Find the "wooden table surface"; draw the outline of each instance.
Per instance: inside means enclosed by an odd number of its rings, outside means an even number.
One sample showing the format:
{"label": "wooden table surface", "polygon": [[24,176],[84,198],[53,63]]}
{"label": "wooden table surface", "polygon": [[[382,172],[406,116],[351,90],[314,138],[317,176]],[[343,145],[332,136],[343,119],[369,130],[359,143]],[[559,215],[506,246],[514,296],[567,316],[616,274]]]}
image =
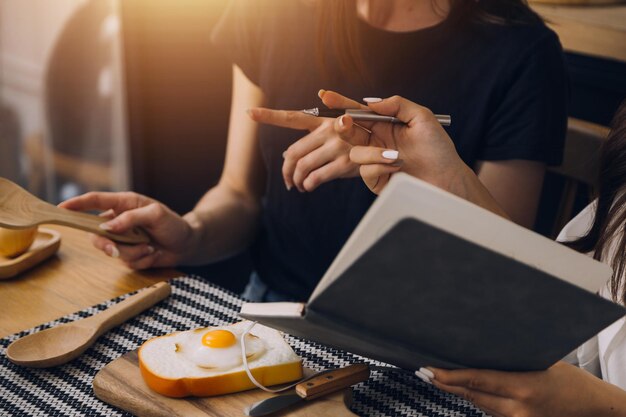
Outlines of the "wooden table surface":
{"label": "wooden table surface", "polygon": [[35,268],[9,280],[0,280],[0,338],[19,331],[30,328],[121,295],[183,274],[173,269],[162,269],[145,272],[136,272],[126,267],[120,262],[107,256],[93,247],[87,233],[64,227],[46,225],[42,227],[59,231],[62,235],[60,249],[56,255]]}
{"label": "wooden table surface", "polygon": [[601,58],[626,62],[626,5],[582,6],[549,5],[536,3],[532,3],[532,8],[546,20],[548,24],[558,35],[565,50]]}

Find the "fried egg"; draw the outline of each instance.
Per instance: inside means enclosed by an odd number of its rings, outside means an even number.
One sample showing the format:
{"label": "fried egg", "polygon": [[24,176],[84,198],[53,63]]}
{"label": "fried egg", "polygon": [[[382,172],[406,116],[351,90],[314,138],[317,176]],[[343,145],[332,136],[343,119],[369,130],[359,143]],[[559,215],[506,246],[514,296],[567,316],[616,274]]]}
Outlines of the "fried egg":
{"label": "fried egg", "polygon": [[[241,341],[245,328],[202,328],[180,333],[174,345],[174,350],[183,359],[201,368],[211,370],[224,370],[233,368],[242,364]],[[249,362],[253,361],[265,352],[265,344],[260,338],[252,333],[248,333],[244,336],[246,351],[246,356]]]}

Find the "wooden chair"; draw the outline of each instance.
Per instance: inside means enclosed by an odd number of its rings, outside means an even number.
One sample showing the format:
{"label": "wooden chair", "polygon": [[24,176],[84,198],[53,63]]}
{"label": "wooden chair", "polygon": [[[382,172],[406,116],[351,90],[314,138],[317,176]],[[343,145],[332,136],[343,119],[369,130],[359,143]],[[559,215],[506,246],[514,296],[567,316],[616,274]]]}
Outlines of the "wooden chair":
{"label": "wooden chair", "polygon": [[[45,189],[46,177],[48,173],[45,168],[47,160],[51,165],[52,171],[57,177],[71,179],[86,190],[105,190],[112,189],[114,184],[114,176],[112,167],[108,164],[89,161],[66,154],[47,145],[39,132],[28,136],[23,146],[23,151],[29,161],[31,168],[27,183],[28,190],[39,196],[46,196]],[[53,196],[53,202],[56,202],[56,196]]]}
{"label": "wooden chair", "polygon": [[608,136],[609,128],[577,119],[571,118],[568,121],[568,126],[564,152],[564,158],[561,166],[548,168],[547,170],[565,178],[565,183],[560,197],[556,216],[551,233],[552,237],[556,237],[560,231],[574,215],[574,208],[576,197],[581,187],[585,187],[589,194],[589,201],[591,201],[593,191],[597,185],[600,171],[600,160],[601,146]]}

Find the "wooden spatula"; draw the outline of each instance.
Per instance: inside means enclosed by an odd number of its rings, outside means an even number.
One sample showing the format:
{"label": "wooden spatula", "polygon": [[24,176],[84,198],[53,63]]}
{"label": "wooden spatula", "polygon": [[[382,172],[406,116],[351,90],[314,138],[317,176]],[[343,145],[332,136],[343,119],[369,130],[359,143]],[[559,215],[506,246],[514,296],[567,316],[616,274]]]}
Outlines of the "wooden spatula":
{"label": "wooden spatula", "polygon": [[75,228],[101,235],[118,242],[132,244],[149,243],[149,238],[141,229],[135,229],[124,234],[117,234],[106,232],[98,226],[107,220],[98,216],[63,209],[43,201],[34,196],[16,184],[4,178],[0,178],[0,227],[15,229],[29,228],[41,224],[56,224]]}

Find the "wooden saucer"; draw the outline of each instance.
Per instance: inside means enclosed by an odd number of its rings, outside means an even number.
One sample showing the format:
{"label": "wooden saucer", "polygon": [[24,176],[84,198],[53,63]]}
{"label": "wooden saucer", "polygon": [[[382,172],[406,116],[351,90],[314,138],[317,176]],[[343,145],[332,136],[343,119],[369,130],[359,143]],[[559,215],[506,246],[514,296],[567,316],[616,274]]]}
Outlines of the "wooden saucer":
{"label": "wooden saucer", "polygon": [[61,236],[59,232],[41,227],[38,231],[34,241],[26,253],[14,258],[7,258],[0,255],[0,279],[6,279],[14,277],[22,272],[35,266],[56,253],[60,246],[61,240]]}

